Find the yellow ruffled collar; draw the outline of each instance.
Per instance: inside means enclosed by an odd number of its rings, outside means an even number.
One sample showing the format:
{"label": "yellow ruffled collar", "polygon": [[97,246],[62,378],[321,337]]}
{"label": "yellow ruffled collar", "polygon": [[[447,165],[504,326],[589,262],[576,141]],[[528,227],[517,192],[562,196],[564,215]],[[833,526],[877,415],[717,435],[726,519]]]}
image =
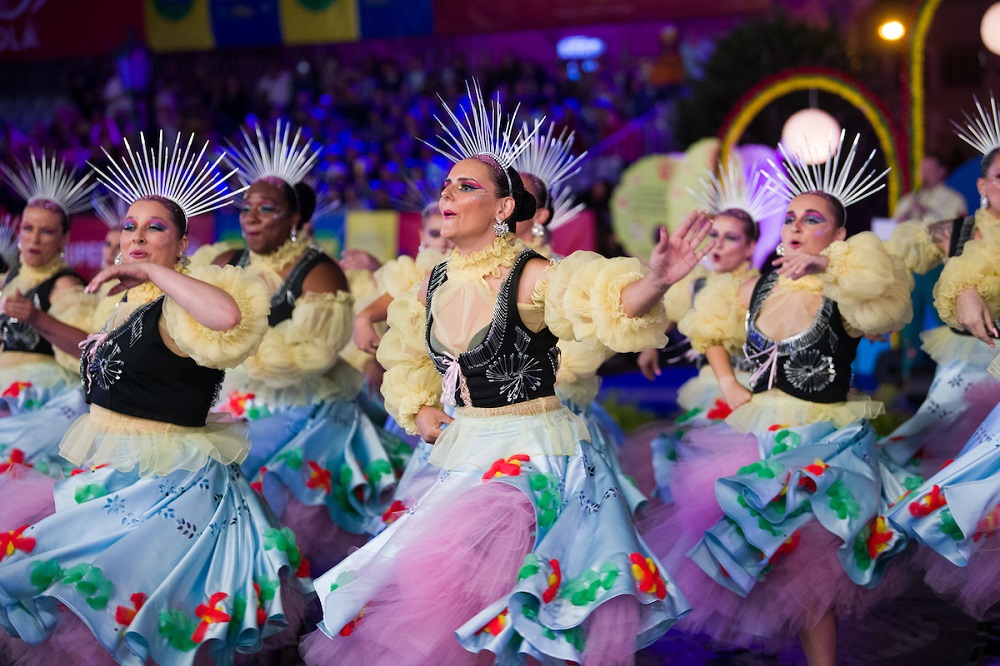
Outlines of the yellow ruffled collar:
{"label": "yellow ruffled collar", "polygon": [[981,208],[976,210],[974,215],[975,221],[975,228],[979,229],[981,232],[994,227],[1000,224],[1000,216],[998,216],[990,209]]}
{"label": "yellow ruffled collar", "polygon": [[62,258],[58,256],[40,267],[32,267],[25,264],[20,265],[16,279],[20,288],[24,290],[32,289],[50,278],[64,268],[68,266]]}
{"label": "yellow ruffled collar", "polygon": [[488,277],[499,278],[503,277],[503,269],[511,267],[520,250],[513,235],[508,234],[504,237],[498,237],[486,249],[466,255],[461,255],[456,248],[450,256],[448,270],[449,278],[461,278],[472,281],[482,280]]}
{"label": "yellow ruffled collar", "polygon": [[757,270],[753,267],[749,261],[743,263],[735,269],[729,273],[737,282],[742,283],[750,277],[758,274]]}
{"label": "yellow ruffled collar", "polygon": [[796,280],[792,280],[781,274],[778,278],[777,286],[783,290],[813,293],[823,293],[823,284],[821,278],[817,275],[806,275]]}
{"label": "yellow ruffled collar", "polygon": [[290,239],[269,254],[260,254],[250,251],[250,266],[259,271],[280,274],[281,269],[290,264],[296,263],[309,249],[311,241],[303,236],[294,240]]}

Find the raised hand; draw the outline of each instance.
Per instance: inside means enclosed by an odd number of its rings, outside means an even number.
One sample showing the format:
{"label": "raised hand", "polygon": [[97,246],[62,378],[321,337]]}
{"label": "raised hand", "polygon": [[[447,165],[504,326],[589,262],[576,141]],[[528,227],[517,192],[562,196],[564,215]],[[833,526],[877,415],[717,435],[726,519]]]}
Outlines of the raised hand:
{"label": "raised hand", "polygon": [[695,211],[687,215],[680,227],[672,234],[668,234],[666,228],[661,228],[659,241],[651,253],[649,263],[651,273],[668,286],[682,279],[699,263],[714,246],[714,239],[704,243],[712,227],[712,221],[704,211]]}
{"label": "raised hand", "polygon": [[144,262],[136,262],[109,266],[98,273],[90,282],[84,290],[88,293],[95,293],[101,285],[116,278],[120,283],[109,291],[107,295],[114,295],[150,280],[153,272],[164,269],[158,265]]}
{"label": "raised hand", "polygon": [[24,296],[19,290],[15,290],[13,294],[4,295],[0,300],[0,310],[14,321],[19,321],[27,323],[32,323],[33,316],[37,310],[32,300]]}
{"label": "raised hand", "polygon": [[771,263],[776,267],[778,274],[783,275],[792,280],[796,280],[806,275],[825,273],[829,264],[829,259],[822,255],[806,253],[797,253],[780,257]]}

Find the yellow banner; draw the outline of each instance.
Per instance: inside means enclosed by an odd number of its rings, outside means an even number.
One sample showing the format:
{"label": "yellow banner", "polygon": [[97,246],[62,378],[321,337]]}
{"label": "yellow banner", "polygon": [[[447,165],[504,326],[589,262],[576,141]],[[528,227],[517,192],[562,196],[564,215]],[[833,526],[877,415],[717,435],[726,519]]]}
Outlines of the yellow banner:
{"label": "yellow banner", "polygon": [[394,211],[352,211],[347,214],[346,248],[364,250],[370,253],[383,262],[396,258],[398,253],[398,238],[399,214]]}
{"label": "yellow banner", "polygon": [[154,52],[208,50],[215,47],[209,10],[209,0],[144,0],[144,19],[148,44]]}
{"label": "yellow banner", "polygon": [[350,41],[359,40],[359,18],[357,4],[358,0],[280,0],[280,11],[283,39],[283,43],[287,45]]}

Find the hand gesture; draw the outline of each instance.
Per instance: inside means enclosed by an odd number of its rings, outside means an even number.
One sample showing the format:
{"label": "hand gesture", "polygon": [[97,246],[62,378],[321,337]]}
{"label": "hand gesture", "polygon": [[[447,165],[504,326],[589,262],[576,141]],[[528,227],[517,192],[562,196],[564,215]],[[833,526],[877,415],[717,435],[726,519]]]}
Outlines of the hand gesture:
{"label": "hand gesture", "polygon": [[726,403],[734,411],[751,400],[752,395],[749,390],[734,379],[720,383]]}
{"label": "hand gesture", "polygon": [[956,321],[978,339],[992,347],[995,343],[992,338],[1000,337],[990,312],[983,298],[976,289],[970,287],[960,293],[956,303]]}
{"label": "hand gesture", "polygon": [[673,284],[685,277],[694,268],[714,246],[715,241],[711,240],[698,250],[713,226],[706,212],[694,211],[687,216],[675,233],[669,234],[664,226],[660,231],[660,237],[650,256],[649,265],[651,273],[666,285]]}
{"label": "hand gesture", "polygon": [[415,423],[422,439],[429,443],[434,443],[441,434],[445,426],[451,423],[454,419],[443,411],[429,406],[423,405],[415,416]]}
{"label": "hand gesture", "polygon": [[97,274],[90,282],[84,290],[88,293],[94,293],[98,291],[100,285],[116,278],[120,283],[109,291],[107,295],[114,295],[150,280],[158,265],[144,262],[139,263],[130,263],[110,266]]}
{"label": "hand gesture", "polygon": [[24,296],[20,290],[15,290],[14,294],[9,294],[0,299],[0,310],[9,317],[14,322],[19,322],[31,323],[35,313],[37,310],[32,300]]}
{"label": "hand gesture", "polygon": [[795,254],[778,258],[773,262],[778,274],[783,275],[792,280],[796,280],[806,275],[821,274],[825,272],[829,264],[829,259],[822,255],[806,253],[795,253]]}
{"label": "hand gesture", "polygon": [[375,330],[370,318],[363,316],[359,316],[355,318],[352,334],[352,338],[355,345],[361,351],[372,354],[376,353],[380,340],[378,333]]}
{"label": "hand gesture", "polygon": [[659,349],[646,349],[638,354],[637,364],[643,376],[652,381],[661,374],[661,369],[659,363]]}
{"label": "hand gesture", "polygon": [[340,266],[345,270],[366,270],[372,273],[381,266],[381,262],[375,257],[366,251],[355,249],[347,249],[342,252],[340,262]]}

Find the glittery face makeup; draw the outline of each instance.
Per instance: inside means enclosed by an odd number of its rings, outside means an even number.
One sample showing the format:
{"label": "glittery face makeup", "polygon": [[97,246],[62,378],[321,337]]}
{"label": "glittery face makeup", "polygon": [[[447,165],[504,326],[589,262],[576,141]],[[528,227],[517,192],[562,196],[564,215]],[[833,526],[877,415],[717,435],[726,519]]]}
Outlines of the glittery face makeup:
{"label": "glittery face makeup", "polygon": [[712,229],[709,233],[709,237],[715,240],[715,245],[709,256],[713,271],[717,273],[729,273],[738,268],[752,257],[755,244],[746,235],[744,222],[734,217],[726,215],[719,215],[714,218]]}
{"label": "glittery face makeup", "polygon": [[492,180],[489,167],[481,161],[474,159],[466,159],[459,162],[451,169],[442,189],[439,204],[443,219],[441,230],[444,237],[456,242],[462,239],[471,239],[489,234],[500,211],[500,200],[496,195],[496,188]]}
{"label": "glittery face makeup", "polygon": [[187,236],[181,237],[171,217],[170,212],[164,205],[158,202],[146,199],[137,201],[130,207],[123,224],[120,242],[120,249],[124,263],[152,263],[173,267],[187,245]]}
{"label": "glittery face makeup", "polygon": [[62,217],[59,213],[44,207],[31,205],[25,208],[22,217],[19,234],[20,252],[21,261],[26,265],[34,267],[42,266],[52,261],[62,251],[65,241],[66,235],[63,229]]}
{"label": "glittery face makeup", "polygon": [[819,254],[835,240],[843,239],[844,230],[836,225],[834,213],[829,203],[820,197],[808,193],[796,197],[790,202],[787,208],[781,232],[781,239],[786,255],[802,252],[812,254]]}
{"label": "glittery face makeup", "polygon": [[986,196],[989,203],[989,208],[995,213],[1000,213],[1000,153],[992,161],[987,171],[986,177],[977,179],[977,189],[982,196]]}
{"label": "glittery face makeup", "polygon": [[270,254],[290,239],[292,226],[297,220],[297,216],[290,213],[291,205],[286,199],[281,187],[266,180],[258,180],[252,184],[239,206],[241,231],[249,249],[257,254]]}

